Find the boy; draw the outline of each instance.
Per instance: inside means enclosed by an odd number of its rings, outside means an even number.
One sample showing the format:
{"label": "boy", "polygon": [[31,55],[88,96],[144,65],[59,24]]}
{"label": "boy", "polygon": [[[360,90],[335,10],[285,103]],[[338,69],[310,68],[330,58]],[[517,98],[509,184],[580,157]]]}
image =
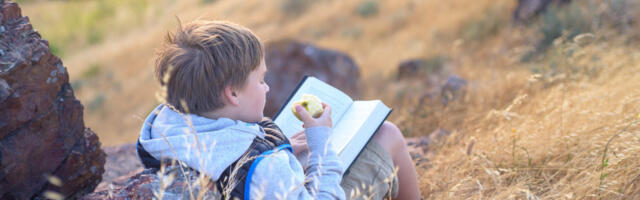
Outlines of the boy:
{"label": "boy", "polygon": [[[313,118],[301,107],[296,108],[304,123],[305,131],[297,134],[289,141],[270,120],[263,120],[263,111],[269,86],[263,81],[266,71],[262,45],[256,36],[249,30],[233,23],[216,21],[195,21],[180,27],[174,35],[168,35],[166,43],[156,55],[156,75],[166,92],[165,103],[157,107],[146,119],[140,135],[138,149],[142,162],[148,167],[158,167],[159,160],[177,160],[191,168],[207,175],[228,198],[275,199],[346,199],[359,190],[358,196],[365,195],[378,199],[389,196],[399,199],[419,199],[416,173],[401,133],[391,122],[385,122],[344,176],[342,166],[335,152],[327,148],[331,131],[330,106],[323,104],[325,111],[321,117]],[[311,154],[307,166],[302,166],[293,154],[308,150]],[[397,176],[393,176],[394,165],[398,167]]]}

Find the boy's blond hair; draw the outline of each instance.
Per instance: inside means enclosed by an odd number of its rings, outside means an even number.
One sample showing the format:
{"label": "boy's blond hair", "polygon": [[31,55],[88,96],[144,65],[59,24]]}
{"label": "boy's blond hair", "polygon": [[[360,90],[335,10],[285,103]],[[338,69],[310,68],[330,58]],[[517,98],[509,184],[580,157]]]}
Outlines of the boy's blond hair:
{"label": "boy's blond hair", "polygon": [[245,87],[250,72],[258,67],[263,57],[263,48],[261,42],[249,29],[233,23],[221,21],[211,21],[197,20],[184,25],[180,25],[175,34],[168,33],[165,44],[160,48],[156,55],[155,64],[156,77],[166,92],[164,101],[181,112],[199,114],[215,110],[225,105],[221,96],[225,87],[229,86],[236,90]]}

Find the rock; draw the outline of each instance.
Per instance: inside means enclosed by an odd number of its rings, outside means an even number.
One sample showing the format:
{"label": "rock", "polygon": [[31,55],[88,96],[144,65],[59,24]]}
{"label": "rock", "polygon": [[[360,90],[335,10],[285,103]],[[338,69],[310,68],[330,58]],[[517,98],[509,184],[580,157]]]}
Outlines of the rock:
{"label": "rock", "polygon": [[518,0],[517,6],[513,14],[514,21],[520,23],[524,22],[529,21],[534,17],[545,11],[550,5],[555,4],[559,5],[569,3],[571,0]]}
{"label": "rock", "polygon": [[405,85],[405,87],[412,88],[420,88],[420,91],[410,92],[414,95],[425,94],[436,99],[437,95],[446,79],[452,72],[452,66],[448,58],[444,56],[432,56],[434,57],[411,59],[401,62],[397,68],[397,73],[396,75],[397,81],[410,85]]}
{"label": "rock", "polygon": [[407,138],[406,137],[407,145],[409,148],[410,153],[421,154],[425,154],[428,150],[429,145],[431,142],[429,137],[425,136],[421,137]]}
{"label": "rock", "polygon": [[95,199],[222,199],[213,183],[208,177],[202,176],[198,173],[185,166],[175,165],[171,165],[166,168],[164,172],[156,170],[147,169],[129,178],[122,179],[125,181],[117,181],[106,188],[98,188],[96,192],[87,195],[81,198],[86,200]]}
{"label": "rock", "polygon": [[67,198],[73,198],[91,192],[100,181],[105,157],[97,137],[92,131],[84,126],[83,117],[83,106],[75,97],[68,81],[68,74],[60,59],[50,52],[47,41],[42,39],[39,33],[34,30],[27,17],[22,17],[20,7],[14,2],[0,0],[0,65],[0,199],[22,199],[39,198],[47,191],[55,192]]}
{"label": "rock", "polygon": [[398,68],[397,78],[398,80],[406,78],[412,78],[414,77],[420,72],[424,65],[424,60],[420,59],[415,59],[411,60],[405,61],[400,64]]}
{"label": "rock", "polygon": [[398,66],[396,78],[401,82],[411,82],[413,83],[404,87],[418,88],[422,91],[412,92],[416,94],[420,94],[420,103],[419,107],[426,103],[440,103],[445,106],[453,101],[462,97],[466,94],[467,85],[467,81],[452,73],[453,70],[448,58],[441,56],[437,56],[425,59],[412,59],[404,61]]}
{"label": "rock", "polygon": [[455,75],[451,75],[443,84],[441,83],[434,86],[430,85],[422,86],[425,88],[423,94],[419,98],[419,103],[416,107],[440,105],[446,106],[455,101],[461,99],[466,95],[467,89],[467,81]]}
{"label": "rock", "polygon": [[464,96],[466,94],[467,82],[467,81],[457,76],[453,75],[451,76],[450,76],[442,87],[441,90],[442,104],[446,106],[449,103]]}
{"label": "rock", "polygon": [[112,147],[108,147],[102,148],[106,154],[106,161],[104,167],[105,171],[102,177],[102,182],[98,185],[96,190],[106,187],[110,184],[122,179],[121,177],[129,177],[134,175],[140,172],[144,169],[142,164],[137,154],[136,143],[131,143]]}
{"label": "rock", "polygon": [[408,150],[412,159],[416,165],[417,166],[424,166],[429,163],[429,160],[427,156],[428,151],[430,143],[431,143],[430,138],[427,136],[421,136],[423,137],[418,137],[406,138]]}
{"label": "rock", "polygon": [[358,83],[360,76],[359,68],[351,58],[347,55],[337,51],[316,47],[312,45],[291,40],[281,40],[266,44],[266,63],[268,67],[268,72],[265,80],[270,87],[265,108],[265,116],[272,117],[275,115],[302,79],[304,75],[311,75],[330,84],[335,87],[341,90],[352,97],[357,98],[359,94]]}
{"label": "rock", "polygon": [[408,138],[406,138],[407,144],[411,153],[416,154],[425,154],[428,152],[430,145],[439,145],[443,144],[451,133],[443,128],[438,128],[433,131],[427,136]]}
{"label": "rock", "polygon": [[451,134],[450,132],[446,130],[441,128],[437,128],[426,136],[416,137],[410,137],[406,138],[408,150],[412,159],[417,166],[422,168],[427,169],[432,167],[432,163],[428,156],[428,153],[432,152],[430,148],[442,146],[446,141]]}
{"label": "rock", "polygon": [[445,74],[449,73],[449,68],[448,63],[449,59],[443,56],[435,56],[425,59],[420,58],[416,59],[411,59],[401,62],[397,69],[397,80],[412,79],[426,79],[430,82],[439,82],[440,77],[441,77]]}
{"label": "rock", "polygon": [[449,136],[451,135],[451,132],[446,130],[442,128],[437,128],[429,134],[429,139],[430,143],[428,144],[438,144],[440,145],[444,143],[448,137]]}

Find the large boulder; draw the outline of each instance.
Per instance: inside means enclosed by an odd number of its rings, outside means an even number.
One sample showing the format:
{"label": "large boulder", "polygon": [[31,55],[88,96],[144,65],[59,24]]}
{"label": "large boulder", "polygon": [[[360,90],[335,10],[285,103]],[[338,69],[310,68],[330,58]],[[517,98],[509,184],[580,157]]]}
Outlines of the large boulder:
{"label": "large boulder", "polygon": [[68,74],[60,59],[50,52],[47,41],[42,39],[39,33],[34,30],[27,17],[21,16],[21,10],[16,3],[0,0],[0,146],[0,199],[25,199],[41,197],[46,192],[56,193],[67,198],[77,197],[92,191],[101,179],[105,156],[100,147],[98,137],[83,125],[83,106],[75,97],[68,80]]}
{"label": "large boulder", "polygon": [[[197,197],[200,195],[205,195],[198,199],[221,199],[216,196],[215,188],[209,178],[205,177],[188,167],[179,165],[168,166],[162,171],[144,168],[138,156],[136,148],[136,143],[131,143],[110,147],[105,147],[104,151],[107,155],[104,174],[102,182],[97,186],[94,192],[83,197],[80,199],[147,199],[158,198],[161,196],[165,199],[194,199],[190,196]],[[204,184],[206,188],[202,190]]]}
{"label": "large boulder", "polygon": [[161,170],[147,169],[130,177],[124,177],[112,183],[106,188],[98,188],[96,192],[87,195],[81,198],[85,200],[112,199],[222,199],[213,182],[207,177],[183,165],[174,164],[167,167]]}
{"label": "large boulder", "polygon": [[337,51],[321,48],[308,44],[291,40],[281,40],[266,44],[266,63],[268,67],[268,72],[265,81],[270,85],[270,91],[267,95],[267,101],[264,112],[266,116],[273,117],[291,94],[302,79],[304,75],[310,75],[328,83],[341,90],[352,97],[357,98],[359,94],[358,83],[360,76],[359,68],[353,60],[347,55]]}

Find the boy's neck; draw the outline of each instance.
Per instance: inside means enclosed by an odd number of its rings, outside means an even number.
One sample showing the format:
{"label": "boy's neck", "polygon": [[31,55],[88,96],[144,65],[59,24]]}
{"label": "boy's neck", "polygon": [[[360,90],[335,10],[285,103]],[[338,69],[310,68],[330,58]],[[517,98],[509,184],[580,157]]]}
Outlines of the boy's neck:
{"label": "boy's neck", "polygon": [[229,107],[225,106],[225,107],[218,109],[217,110],[203,113],[200,115],[207,118],[216,120],[220,118],[228,118],[234,120],[238,120],[238,117],[233,114],[238,112],[235,112],[231,109]]}

